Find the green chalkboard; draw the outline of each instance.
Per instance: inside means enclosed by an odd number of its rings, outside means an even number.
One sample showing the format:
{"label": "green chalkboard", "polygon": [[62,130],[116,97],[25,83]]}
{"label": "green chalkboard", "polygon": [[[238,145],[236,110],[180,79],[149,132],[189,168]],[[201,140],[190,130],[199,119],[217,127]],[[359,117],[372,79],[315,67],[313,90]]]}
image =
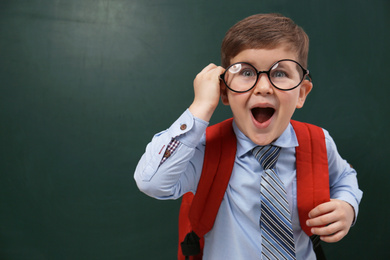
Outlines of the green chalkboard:
{"label": "green chalkboard", "polygon": [[[390,255],[387,245],[389,230],[387,200],[390,196],[385,192],[390,182],[390,175],[386,166],[390,142],[388,133],[390,52],[390,2],[386,0],[323,1],[315,0],[286,1],[282,0],[221,1],[187,0],[0,0],[0,259],[175,259],[177,240],[177,218],[179,201],[157,201],[139,192],[133,179],[134,169],[147,144],[155,133],[167,128],[192,102],[194,76],[210,62],[219,64],[220,44],[226,30],[239,20],[254,13],[279,12],[290,17],[305,29],[311,39],[309,67],[314,79],[314,88],[302,110],[297,111],[295,118],[322,126],[328,130],[338,145],[339,151],[358,171],[359,182],[364,194],[357,223],[346,238],[338,243],[324,246],[329,259],[388,259]],[[217,122],[230,116],[230,109],[221,105],[211,120]]]}

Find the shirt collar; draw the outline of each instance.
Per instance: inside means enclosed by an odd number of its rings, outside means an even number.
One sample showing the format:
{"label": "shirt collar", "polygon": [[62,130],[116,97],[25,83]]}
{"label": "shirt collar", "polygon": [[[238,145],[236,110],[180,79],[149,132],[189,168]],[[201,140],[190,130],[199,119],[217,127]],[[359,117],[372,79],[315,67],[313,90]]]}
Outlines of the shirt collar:
{"label": "shirt collar", "polygon": [[[258,145],[253,142],[246,136],[240,131],[233,119],[233,128],[237,138],[237,156],[240,157],[244,155]],[[274,145],[284,148],[289,148],[298,146],[298,141],[294,130],[291,124],[289,122],[289,124],[285,130],[282,134],[273,144]]]}

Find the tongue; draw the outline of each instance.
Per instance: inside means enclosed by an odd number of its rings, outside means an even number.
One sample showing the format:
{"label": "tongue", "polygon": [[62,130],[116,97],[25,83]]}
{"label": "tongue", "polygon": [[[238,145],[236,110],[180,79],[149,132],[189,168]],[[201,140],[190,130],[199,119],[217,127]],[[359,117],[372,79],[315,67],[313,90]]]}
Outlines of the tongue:
{"label": "tongue", "polygon": [[272,108],[255,108],[251,110],[254,117],[258,122],[263,123],[270,119],[274,113],[275,110]]}

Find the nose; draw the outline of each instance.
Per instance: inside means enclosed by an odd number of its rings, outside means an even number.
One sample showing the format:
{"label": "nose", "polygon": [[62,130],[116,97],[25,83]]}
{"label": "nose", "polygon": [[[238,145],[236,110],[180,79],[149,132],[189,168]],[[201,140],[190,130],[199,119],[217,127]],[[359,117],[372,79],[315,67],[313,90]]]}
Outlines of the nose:
{"label": "nose", "polygon": [[259,75],[258,80],[254,88],[254,94],[257,95],[268,95],[273,94],[274,89],[266,73],[267,72],[260,72]]}

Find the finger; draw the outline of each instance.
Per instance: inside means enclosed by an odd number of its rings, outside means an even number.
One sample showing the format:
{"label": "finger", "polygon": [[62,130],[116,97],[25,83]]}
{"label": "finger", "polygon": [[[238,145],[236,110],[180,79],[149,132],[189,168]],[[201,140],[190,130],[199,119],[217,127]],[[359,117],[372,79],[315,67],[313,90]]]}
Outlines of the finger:
{"label": "finger", "polygon": [[210,64],[204,68],[196,77],[195,79],[198,80],[211,80],[216,81],[220,79],[220,75],[224,72],[224,69],[221,67],[214,64]]}
{"label": "finger", "polygon": [[307,226],[312,227],[320,226],[324,226],[334,222],[337,221],[337,216],[332,212],[310,219],[309,218],[306,222]]}
{"label": "finger", "polygon": [[314,218],[332,211],[334,210],[334,204],[331,202],[327,202],[319,205],[313,209],[309,212],[309,216],[310,218]]}
{"label": "finger", "polygon": [[206,71],[205,77],[211,80],[214,80],[220,82],[220,76],[224,71],[224,69],[222,67],[218,66],[216,67],[211,70],[207,72]]}
{"label": "finger", "polygon": [[340,231],[341,232],[337,232],[331,235],[325,236],[320,236],[320,239],[325,242],[330,243],[334,243],[340,241],[346,234],[346,232]]}
{"label": "finger", "polygon": [[320,227],[313,227],[311,230],[313,234],[320,235],[320,236],[322,235],[326,236],[334,234],[343,230],[343,227],[341,223],[339,222],[335,222],[328,225]]}
{"label": "finger", "polygon": [[219,79],[220,79],[220,75],[224,73],[225,69],[222,67],[221,66],[217,66],[216,71],[217,74]]}
{"label": "finger", "polygon": [[201,72],[199,73],[205,73],[215,68],[216,67],[218,66],[213,63],[210,63],[210,64],[203,68]]}

